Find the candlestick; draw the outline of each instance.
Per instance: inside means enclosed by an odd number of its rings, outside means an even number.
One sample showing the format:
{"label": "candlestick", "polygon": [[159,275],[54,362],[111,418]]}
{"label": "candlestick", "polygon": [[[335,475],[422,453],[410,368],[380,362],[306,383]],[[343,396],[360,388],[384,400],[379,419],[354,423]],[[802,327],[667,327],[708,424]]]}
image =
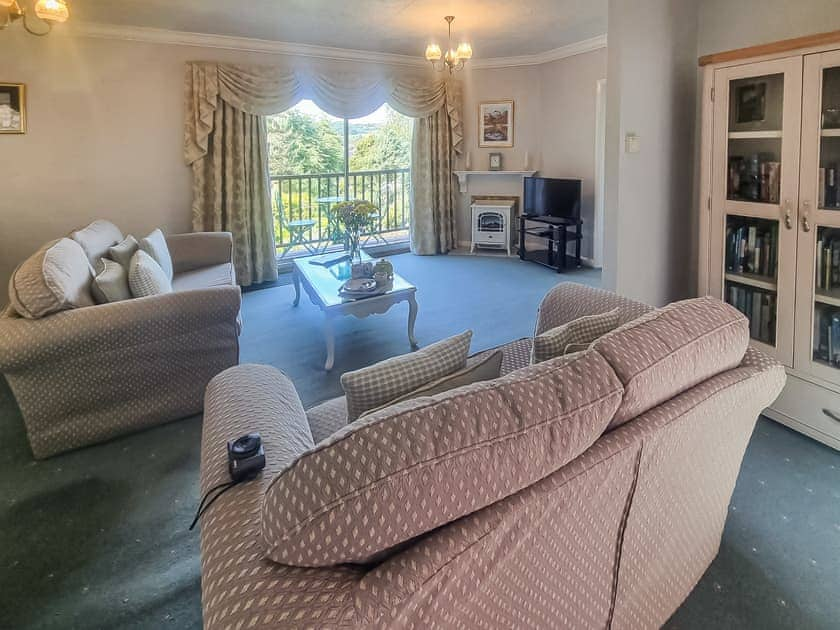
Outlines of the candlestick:
{"label": "candlestick", "polygon": [[471,156],[470,152],[466,152],[465,157],[465,164],[466,170],[470,170],[471,166]]}

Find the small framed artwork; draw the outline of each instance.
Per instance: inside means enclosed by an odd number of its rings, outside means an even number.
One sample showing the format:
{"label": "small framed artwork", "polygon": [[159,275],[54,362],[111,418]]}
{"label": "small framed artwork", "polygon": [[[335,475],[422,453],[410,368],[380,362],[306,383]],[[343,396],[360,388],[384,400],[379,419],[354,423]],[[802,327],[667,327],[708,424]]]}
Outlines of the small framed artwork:
{"label": "small framed artwork", "polygon": [[484,102],[480,103],[478,120],[479,126],[479,146],[483,148],[509,148],[514,146],[514,100],[501,100],[500,101]]}
{"label": "small framed artwork", "polygon": [[489,171],[500,171],[502,168],[502,154],[497,152],[489,153]]}
{"label": "small framed artwork", "polygon": [[766,97],[767,85],[763,81],[739,87],[737,91],[737,123],[748,123],[765,121],[766,115]]}
{"label": "small framed artwork", "polygon": [[0,134],[22,134],[26,132],[26,116],[25,93],[25,85],[12,83],[0,83]]}

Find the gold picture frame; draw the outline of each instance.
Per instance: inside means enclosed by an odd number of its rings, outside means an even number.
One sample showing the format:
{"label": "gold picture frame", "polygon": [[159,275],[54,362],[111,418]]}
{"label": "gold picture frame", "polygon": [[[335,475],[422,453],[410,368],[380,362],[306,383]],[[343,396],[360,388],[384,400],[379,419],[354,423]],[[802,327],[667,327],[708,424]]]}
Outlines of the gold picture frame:
{"label": "gold picture frame", "polygon": [[478,135],[480,148],[510,148],[514,146],[515,109],[514,100],[496,100],[480,102],[478,106]]}
{"label": "gold picture frame", "polygon": [[26,86],[22,83],[6,83],[0,82],[0,134],[26,134]]}

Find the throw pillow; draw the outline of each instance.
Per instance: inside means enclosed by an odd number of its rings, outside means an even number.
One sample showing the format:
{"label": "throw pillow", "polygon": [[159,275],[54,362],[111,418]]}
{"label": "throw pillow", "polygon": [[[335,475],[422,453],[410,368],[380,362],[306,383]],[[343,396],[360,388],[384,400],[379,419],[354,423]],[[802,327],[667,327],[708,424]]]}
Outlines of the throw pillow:
{"label": "throw pillow", "polygon": [[139,244],[139,248],[144,251],[155,260],[165,273],[170,283],[173,278],[173,265],[170,253],[164,235],[160,229],[156,229],[146,237],[140,240]]}
{"label": "throw pillow", "polygon": [[122,265],[112,260],[101,258],[97,266],[96,275],[91,286],[91,291],[96,302],[102,304],[126,300],[132,297],[128,281],[128,273]]}
{"label": "throw pillow", "polygon": [[133,236],[129,235],[119,243],[109,248],[108,253],[110,259],[118,263],[127,271],[130,266],[131,259],[136,251],[140,248],[137,241]]}
{"label": "throw pillow", "polygon": [[70,238],[79,244],[88,258],[92,270],[101,257],[106,256],[109,248],[124,239],[120,229],[109,221],[100,219],[93,222],[84,228],[71,233]]}
{"label": "throw pillow", "polygon": [[133,297],[138,298],[173,292],[171,282],[166,273],[151,256],[141,249],[136,252],[132,258],[130,265],[128,276],[129,287]]}
{"label": "throw pillow", "polygon": [[502,360],[504,355],[500,349],[495,351],[485,352],[468,358],[464,368],[420,387],[387,403],[382,406],[361,414],[364,416],[389,406],[408,400],[425,396],[431,396],[474,383],[492,380],[500,377]]}
{"label": "throw pillow", "polygon": [[20,265],[13,274],[9,284],[10,303],[21,316],[30,319],[37,319],[53,313],[68,309],[95,305],[90,293],[91,279],[91,268],[85,252],[77,242],[68,238],[63,238],[47,244]]}
{"label": "throw pillow", "polygon": [[533,364],[548,360],[580,349],[581,345],[588,345],[607,333],[618,327],[620,320],[620,312],[617,308],[604,313],[584,316],[562,325],[551,329],[534,338],[531,363]]}
{"label": "throw pillow", "polygon": [[340,379],[347,398],[348,422],[352,422],[358,418],[366,411],[377,408],[430,382],[434,381],[463,368],[466,364],[471,339],[473,331],[467,331],[453,337],[430,345],[413,353],[392,358],[362,369],[343,374]]}

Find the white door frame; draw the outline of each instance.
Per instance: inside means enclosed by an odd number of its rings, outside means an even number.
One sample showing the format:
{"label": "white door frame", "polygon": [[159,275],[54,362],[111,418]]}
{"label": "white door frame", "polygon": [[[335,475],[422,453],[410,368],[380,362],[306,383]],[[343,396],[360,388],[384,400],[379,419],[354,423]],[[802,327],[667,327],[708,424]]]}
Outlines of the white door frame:
{"label": "white door frame", "polygon": [[599,79],[596,84],[596,102],[595,161],[594,215],[593,234],[593,266],[600,269],[603,264],[604,205],[605,191],[605,157],[606,135],[606,106],[607,88],[606,79]]}

